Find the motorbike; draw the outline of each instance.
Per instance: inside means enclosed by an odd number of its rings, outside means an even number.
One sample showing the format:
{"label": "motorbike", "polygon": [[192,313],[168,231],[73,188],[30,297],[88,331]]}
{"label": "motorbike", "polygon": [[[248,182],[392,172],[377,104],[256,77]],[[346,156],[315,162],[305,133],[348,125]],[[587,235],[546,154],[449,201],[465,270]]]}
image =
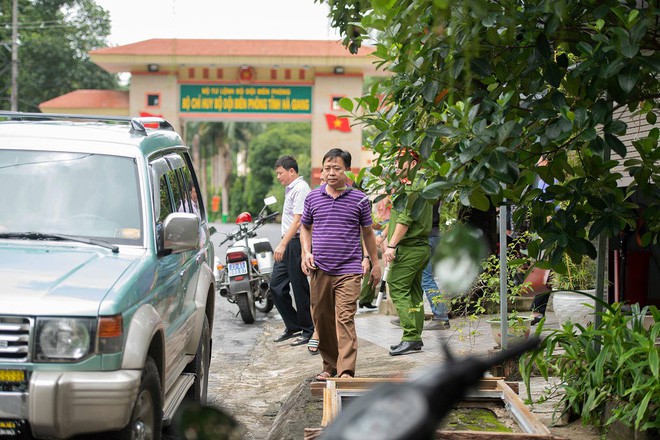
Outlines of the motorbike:
{"label": "motorbike", "polygon": [[269,284],[274,262],[273,250],[270,241],[265,237],[258,237],[256,230],[270,220],[277,216],[279,211],[266,215],[267,207],[277,202],[276,198],[272,196],[264,199],[264,206],[254,221],[248,212],[244,212],[238,215],[236,221],[238,229],[228,234],[226,238],[221,242],[220,246],[227,242],[231,242],[225,253],[224,265],[216,256],[216,288],[219,294],[230,302],[238,305],[240,314],[243,321],[248,324],[253,323],[256,317],[256,311],[267,313],[273,308],[273,301],[270,292]]}

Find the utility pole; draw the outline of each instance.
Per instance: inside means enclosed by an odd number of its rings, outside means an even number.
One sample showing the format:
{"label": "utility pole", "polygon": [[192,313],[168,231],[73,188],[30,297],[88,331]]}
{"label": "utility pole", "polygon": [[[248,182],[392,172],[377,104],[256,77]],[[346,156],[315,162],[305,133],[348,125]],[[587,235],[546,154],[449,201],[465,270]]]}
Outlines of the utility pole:
{"label": "utility pole", "polygon": [[12,42],[11,65],[11,86],[10,107],[11,111],[18,111],[18,31],[18,0],[13,0],[12,13]]}

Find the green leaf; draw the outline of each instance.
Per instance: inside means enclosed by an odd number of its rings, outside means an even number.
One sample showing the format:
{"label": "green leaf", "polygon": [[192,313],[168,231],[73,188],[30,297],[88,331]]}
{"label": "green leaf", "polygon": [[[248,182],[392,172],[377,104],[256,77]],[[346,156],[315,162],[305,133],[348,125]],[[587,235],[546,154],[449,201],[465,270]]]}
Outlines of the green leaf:
{"label": "green leaf", "polygon": [[406,208],[408,200],[408,196],[406,192],[404,191],[398,191],[393,198],[392,203],[392,207],[397,211],[402,211]]}
{"label": "green leaf", "polygon": [[425,86],[423,90],[423,97],[425,101],[430,102],[428,103],[434,102],[436,96],[437,96],[439,85],[437,81],[433,80],[428,82]]}
{"label": "green leaf", "polygon": [[598,71],[599,76],[603,78],[608,78],[616,74],[624,67],[626,63],[623,59],[617,59],[611,62],[600,69]]}
{"label": "green leaf", "polygon": [[503,189],[499,183],[496,179],[492,178],[486,178],[480,182],[480,186],[486,194],[490,195],[494,195],[499,193]]}
{"label": "green leaf", "polygon": [[414,140],[415,133],[412,131],[407,131],[401,136],[400,141],[402,145],[406,147],[410,147],[412,144]]}
{"label": "green leaf", "polygon": [[607,103],[602,99],[598,99],[594,104],[591,111],[592,116],[592,120],[594,124],[601,124],[605,122],[606,115],[609,113],[609,107]]}
{"label": "green leaf", "polygon": [[440,167],[439,171],[438,169],[438,174],[441,176],[446,176],[449,171],[450,171],[451,167],[451,163],[449,162],[444,162]]}
{"label": "green leaf", "polygon": [[627,148],[623,142],[617,137],[609,133],[605,133],[604,138],[607,145],[616,153],[623,158],[625,158],[627,152]]}
{"label": "green leaf", "polygon": [[614,120],[604,125],[604,132],[619,135],[625,135],[627,130],[627,124],[620,120]]}
{"label": "green leaf", "polygon": [[652,347],[649,353],[649,366],[654,377],[660,377],[660,363],[658,351],[657,347]]}
{"label": "green leaf", "polygon": [[546,67],[544,74],[545,79],[551,86],[555,87],[559,87],[563,75],[557,64],[554,62],[549,62]]}
{"label": "green leaf", "polygon": [[549,42],[545,34],[540,32],[536,40],[536,48],[539,53],[543,59],[548,60],[552,58],[553,52]]}
{"label": "green leaf", "polygon": [[344,173],[348,178],[350,180],[357,183],[356,176],[352,171],[348,170],[347,169]]}
{"label": "green leaf", "polygon": [[371,167],[370,172],[371,174],[377,177],[381,175],[383,170],[382,167],[383,166],[378,165]]}
{"label": "green leaf", "polygon": [[591,45],[585,42],[581,41],[577,43],[576,48],[579,51],[583,54],[588,55],[592,55],[590,54],[594,51]]}
{"label": "green leaf", "polygon": [[489,167],[494,170],[506,174],[509,160],[505,154],[501,152],[496,150],[491,153],[489,157],[488,164]]}
{"label": "green leaf", "polygon": [[345,97],[342,97],[339,101],[339,106],[345,110],[349,112],[353,112],[354,106],[353,100],[349,98]]}
{"label": "green leaf", "polygon": [[625,93],[629,93],[633,90],[639,79],[639,67],[635,65],[629,65],[622,69],[618,76],[618,80],[619,84]]}
{"label": "green leaf", "polygon": [[472,70],[478,75],[482,77],[486,77],[492,75],[492,70],[490,65],[486,59],[480,58],[473,58],[470,63]]}
{"label": "green leaf", "polygon": [[443,181],[437,181],[428,185],[422,190],[421,194],[423,198],[430,199],[438,199],[442,194],[442,193],[447,186],[447,183]]}
{"label": "green leaf", "polygon": [[435,140],[435,138],[425,135],[420,144],[420,154],[422,158],[427,159],[430,157]]}
{"label": "green leaf", "polygon": [[438,124],[428,128],[426,131],[426,136],[437,137],[452,137],[456,136],[457,132],[454,128],[444,124]]}
{"label": "green leaf", "polygon": [[412,218],[417,219],[420,217],[423,211],[427,204],[428,203],[426,199],[422,197],[417,197],[413,204],[413,206],[411,210],[411,214]]}
{"label": "green leaf", "polygon": [[653,394],[652,392],[648,392],[643,399],[638,408],[635,423],[635,427],[638,427],[643,420],[645,419],[647,408]]}
{"label": "green leaf", "polygon": [[478,190],[474,190],[469,196],[469,201],[471,206],[479,210],[484,212],[488,210],[490,206],[490,202],[488,198],[484,194],[484,193]]}
{"label": "green leaf", "polygon": [[498,130],[498,144],[503,144],[506,139],[508,139],[512,131],[516,124],[516,122],[514,121],[507,121],[507,122],[500,126]]}
{"label": "green leaf", "polygon": [[654,111],[649,111],[646,115],[646,121],[651,125],[655,125],[657,121],[657,116]]}

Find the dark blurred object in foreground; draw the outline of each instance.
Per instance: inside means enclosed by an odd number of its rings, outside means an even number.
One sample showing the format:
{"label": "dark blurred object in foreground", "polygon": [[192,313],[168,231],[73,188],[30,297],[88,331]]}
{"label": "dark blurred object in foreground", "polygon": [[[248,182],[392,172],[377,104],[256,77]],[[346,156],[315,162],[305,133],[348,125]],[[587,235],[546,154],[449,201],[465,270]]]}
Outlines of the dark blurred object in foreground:
{"label": "dark blurred object in foreground", "polygon": [[481,358],[471,357],[458,361],[451,358],[447,364],[424,374],[418,378],[407,382],[382,384],[355,401],[338,415],[336,419],[322,433],[321,440],[353,440],[366,439],[393,440],[417,440],[432,439],[439,423],[465,395],[469,389],[477,384],[485,372],[493,366],[516,357],[539,344],[538,338],[531,338],[523,343],[500,352],[489,358]]}

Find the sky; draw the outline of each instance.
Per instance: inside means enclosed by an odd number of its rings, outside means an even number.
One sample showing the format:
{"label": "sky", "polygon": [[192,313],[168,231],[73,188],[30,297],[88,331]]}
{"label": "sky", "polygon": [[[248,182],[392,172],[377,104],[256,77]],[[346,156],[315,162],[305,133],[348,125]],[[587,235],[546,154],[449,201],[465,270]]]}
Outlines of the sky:
{"label": "sky", "polygon": [[320,4],[311,0],[95,0],[98,5],[109,11],[112,25],[112,31],[108,39],[111,45],[123,45],[154,38],[265,39],[339,40],[339,36],[329,23],[327,4]]}

